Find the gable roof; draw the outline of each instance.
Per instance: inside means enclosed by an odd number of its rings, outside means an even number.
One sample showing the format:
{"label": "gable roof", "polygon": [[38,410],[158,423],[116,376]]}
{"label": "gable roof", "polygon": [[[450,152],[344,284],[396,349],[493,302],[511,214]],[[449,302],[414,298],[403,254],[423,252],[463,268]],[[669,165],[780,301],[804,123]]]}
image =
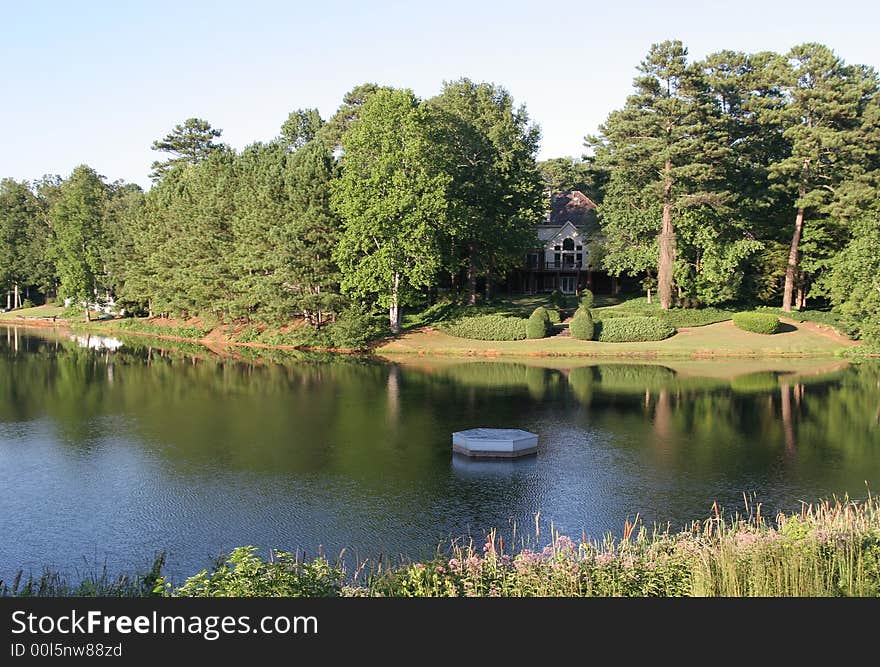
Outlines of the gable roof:
{"label": "gable roof", "polygon": [[588,197],[578,190],[553,193],[551,197],[551,209],[547,225],[561,225],[567,222],[580,226],[595,218],[595,212],[597,205]]}

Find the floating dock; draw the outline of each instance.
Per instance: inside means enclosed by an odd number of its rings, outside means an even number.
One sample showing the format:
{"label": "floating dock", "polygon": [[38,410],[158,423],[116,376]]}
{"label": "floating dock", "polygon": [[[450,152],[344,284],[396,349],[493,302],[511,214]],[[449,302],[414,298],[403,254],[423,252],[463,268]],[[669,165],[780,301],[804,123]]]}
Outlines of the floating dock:
{"label": "floating dock", "polygon": [[454,452],[476,458],[515,458],[537,453],[538,435],[518,429],[475,428],[452,433],[452,447]]}

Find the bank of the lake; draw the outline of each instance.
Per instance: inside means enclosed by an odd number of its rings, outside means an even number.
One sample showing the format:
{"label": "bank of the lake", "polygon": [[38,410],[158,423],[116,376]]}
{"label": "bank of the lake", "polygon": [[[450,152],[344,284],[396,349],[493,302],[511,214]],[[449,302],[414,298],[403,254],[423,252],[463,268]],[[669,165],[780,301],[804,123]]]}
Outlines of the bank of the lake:
{"label": "bank of the lake", "polygon": [[96,320],[89,323],[37,317],[20,317],[0,319],[0,324],[30,327],[59,327],[105,335],[139,336],[163,340],[200,343],[219,353],[239,348],[289,350],[310,350],[348,354],[366,352],[391,357],[402,355],[507,357],[599,357],[674,358],[828,356],[860,349],[858,342],[849,340],[830,328],[806,322],[783,321],[783,330],[770,336],[741,330],[728,321],[697,327],[681,327],[674,336],[661,341],[622,343],[608,343],[597,341],[581,341],[563,334],[535,340],[503,341],[486,341],[454,337],[432,326],[421,327],[390,337],[378,340],[366,349],[317,347],[305,345],[264,343],[237,340],[234,326],[222,326],[200,329],[172,321],[164,321],[159,325],[152,325],[149,320],[136,320],[136,324],[143,323],[143,327],[129,326],[132,320],[122,319]]}

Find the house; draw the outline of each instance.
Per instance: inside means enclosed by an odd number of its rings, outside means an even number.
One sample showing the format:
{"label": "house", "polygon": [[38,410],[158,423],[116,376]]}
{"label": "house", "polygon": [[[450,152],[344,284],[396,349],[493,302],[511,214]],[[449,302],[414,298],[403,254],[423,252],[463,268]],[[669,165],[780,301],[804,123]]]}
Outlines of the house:
{"label": "house", "polygon": [[564,294],[575,294],[584,288],[605,290],[609,280],[607,274],[600,271],[599,253],[601,238],[596,212],[596,204],[580,191],[552,193],[549,215],[537,226],[537,237],[541,245],[532,250],[526,257],[525,265],[515,273],[511,282],[513,290],[529,294],[558,291]]}

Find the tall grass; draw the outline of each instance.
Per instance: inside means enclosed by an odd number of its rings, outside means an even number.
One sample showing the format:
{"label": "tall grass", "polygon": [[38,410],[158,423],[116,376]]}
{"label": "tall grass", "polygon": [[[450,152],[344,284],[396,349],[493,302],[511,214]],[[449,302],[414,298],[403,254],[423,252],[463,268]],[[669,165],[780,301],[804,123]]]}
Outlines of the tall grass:
{"label": "tall grass", "polygon": [[880,596],[880,506],[871,498],[860,504],[847,500],[834,500],[806,506],[798,514],[780,514],[772,522],[765,521],[758,506],[747,515],[726,520],[720,512],[677,533],[627,522],[621,538],[577,542],[556,533],[542,550],[522,549],[510,554],[494,532],[479,549],[472,543],[454,547],[449,557],[439,557],[427,563],[414,563],[373,575],[365,589],[365,594],[396,596],[702,596],[769,597]]}
{"label": "tall grass", "polygon": [[155,556],[151,566],[145,571],[131,575],[126,573],[111,575],[106,564],[97,570],[87,564],[85,573],[75,573],[71,576],[48,569],[37,575],[19,570],[10,583],[0,579],[0,597],[147,597],[158,593],[157,588],[163,580],[161,574],[166,558],[164,552]]}
{"label": "tall grass", "polygon": [[426,561],[373,564],[364,561],[348,572],[341,558],[333,564],[322,555],[306,560],[299,555],[271,551],[268,559],[260,558],[255,547],[241,547],[177,587],[159,577],[162,562],[158,560],[149,575],[111,580],[106,575],[74,585],[52,575],[0,587],[4,595],[150,595],[159,592],[175,596],[261,596],[284,597],[355,596],[423,597],[496,596],[520,597],[545,596],[590,597],[671,596],[777,597],[880,596],[880,503],[871,497],[862,502],[836,499],[803,506],[801,511],[765,519],[760,506],[747,503],[745,513],[727,519],[716,506],[711,516],[678,532],[626,521],[621,537],[576,541],[553,530],[543,539],[538,529],[526,539],[513,535],[510,545],[494,530],[478,543],[468,540],[454,543]]}

